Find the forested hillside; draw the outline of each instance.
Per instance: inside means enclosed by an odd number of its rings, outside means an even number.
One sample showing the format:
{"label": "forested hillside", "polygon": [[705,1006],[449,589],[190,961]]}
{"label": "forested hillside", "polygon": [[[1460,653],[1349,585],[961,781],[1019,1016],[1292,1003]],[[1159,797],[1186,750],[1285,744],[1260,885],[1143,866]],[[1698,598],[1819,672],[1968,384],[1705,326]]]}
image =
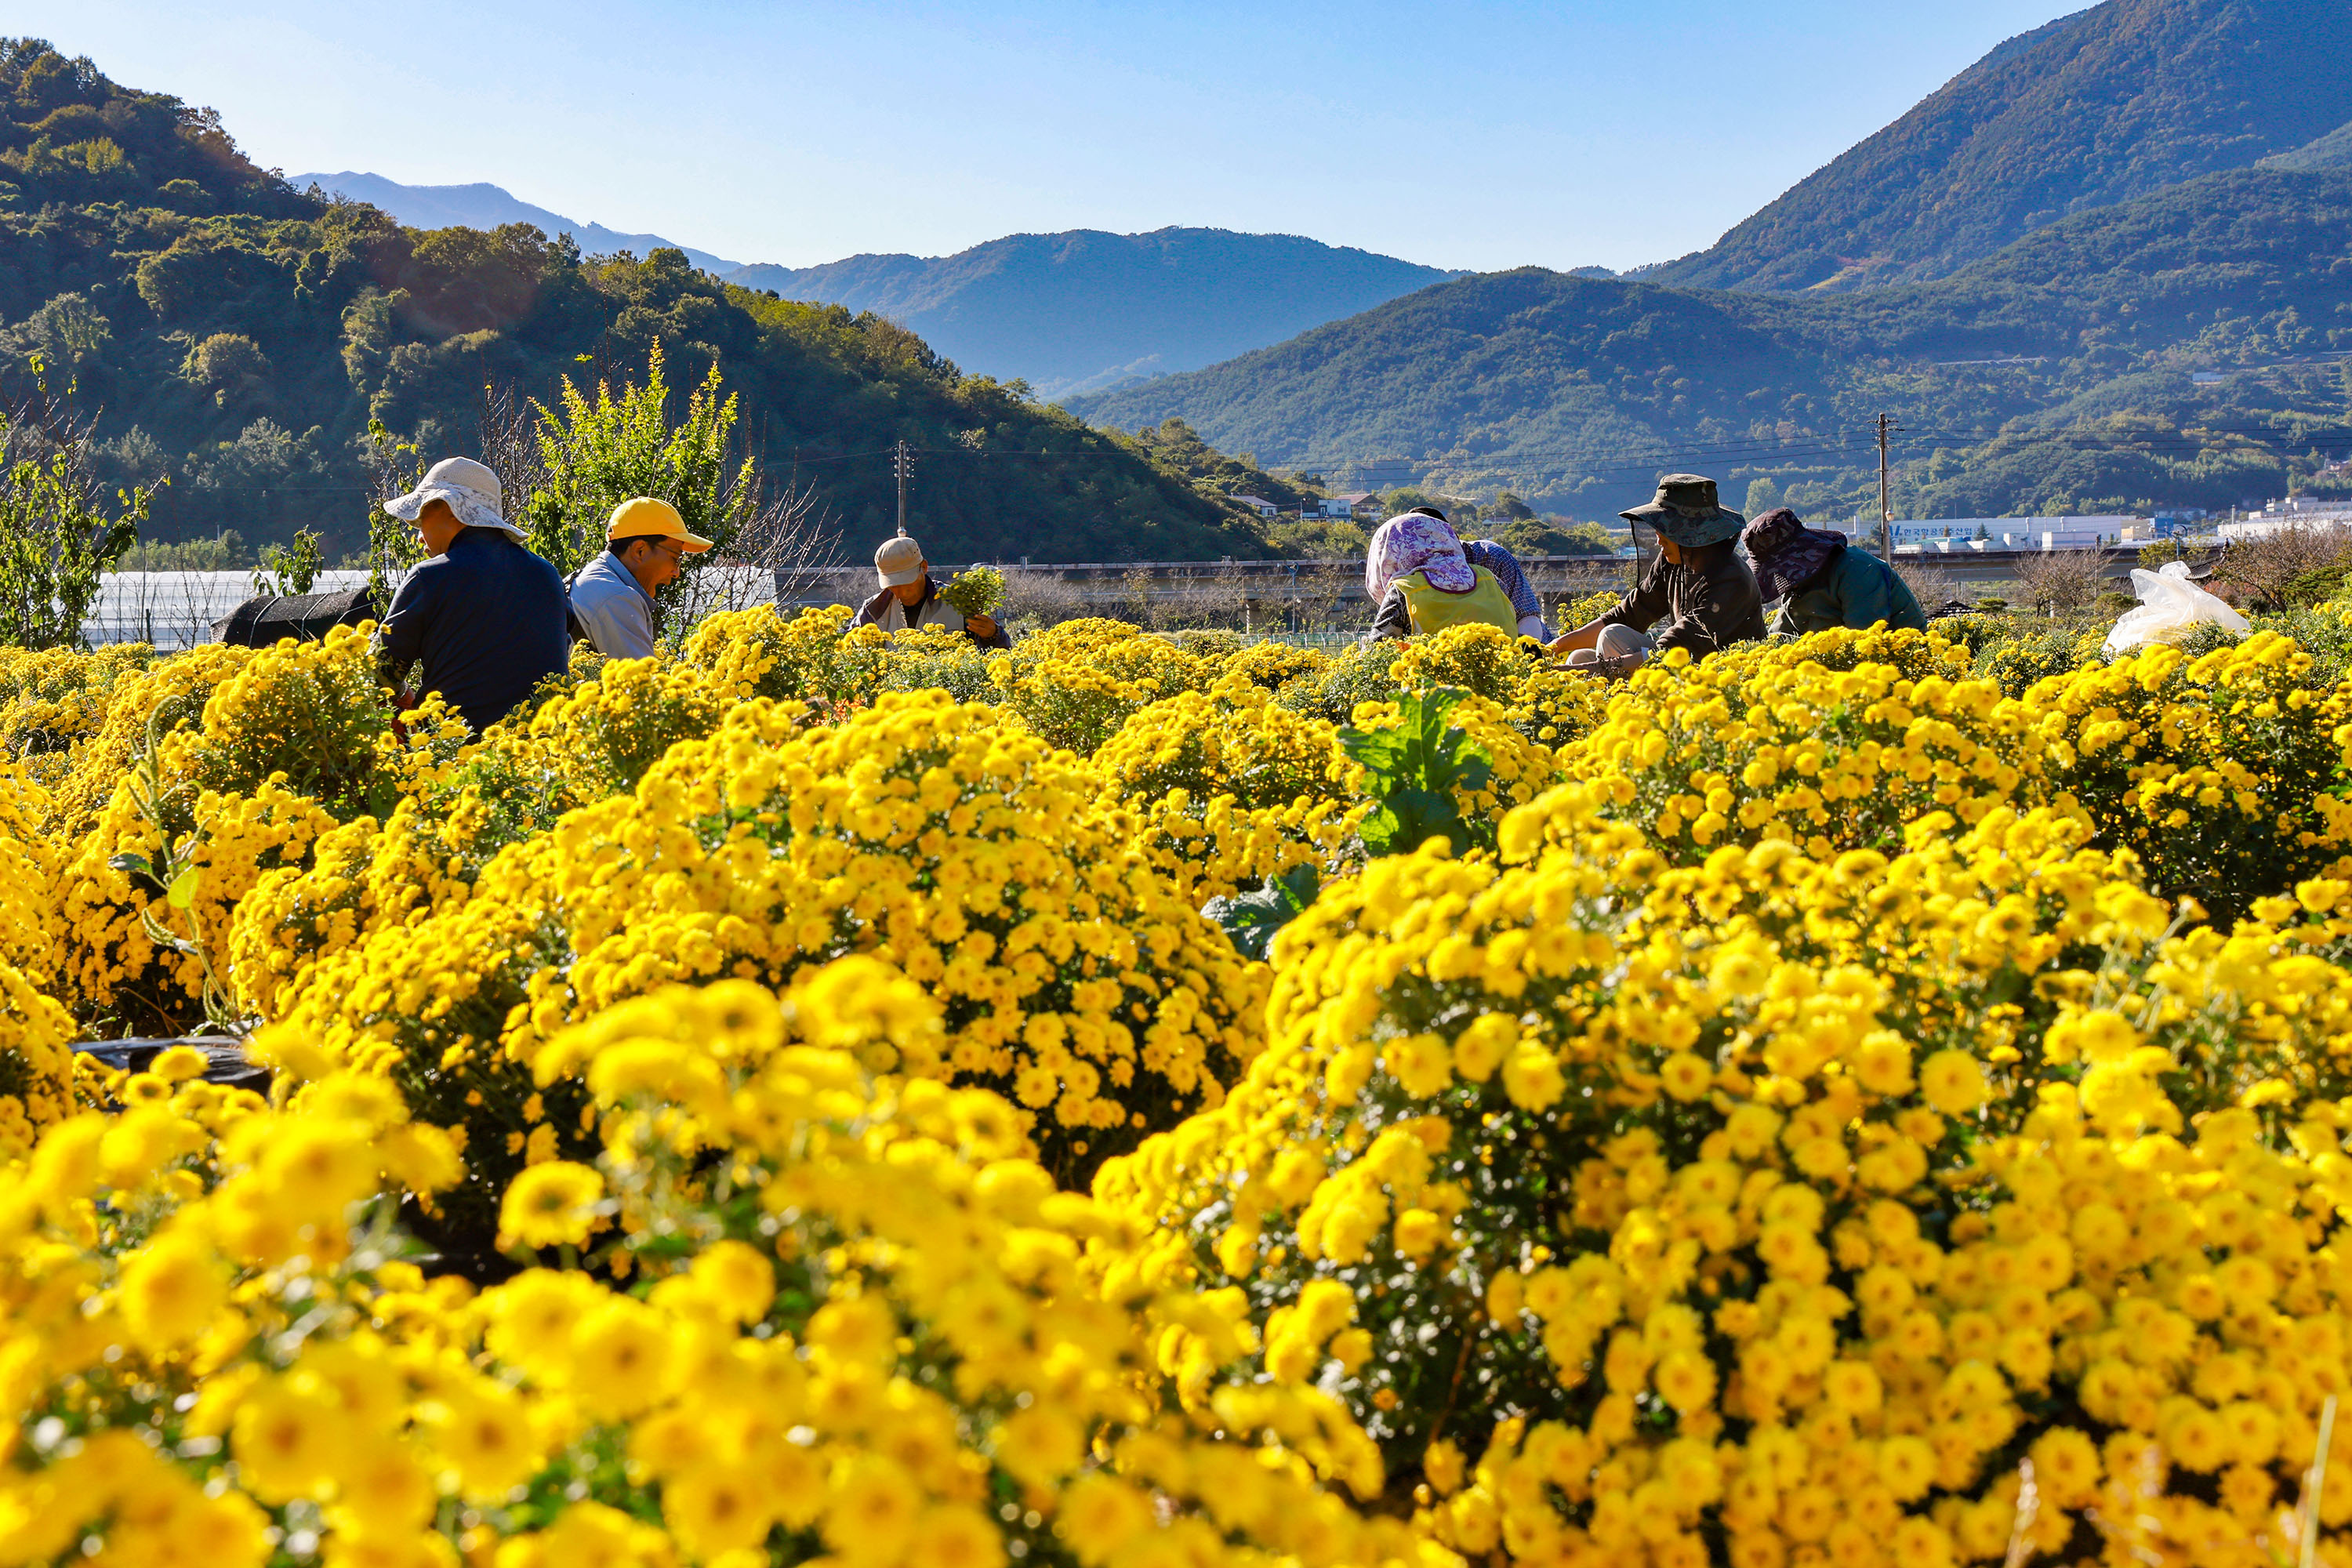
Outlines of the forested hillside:
{"label": "forested hillside", "polygon": [[1759,477],[1812,506],[1845,511],[1877,500],[1869,422],[1883,410],[1903,424],[1901,507],[1924,516],[2225,505],[2345,479],[2316,474],[2326,458],[2345,456],[2352,371],[2326,355],[2352,353],[2352,173],[2245,170],[2210,177],[2058,222],[1939,282],[1802,297],[1573,278],[1532,268],[1449,282],[1226,364],[1076,404],[1088,417],[1135,428],[1180,414],[1217,447],[1328,470],[1338,483],[1429,481],[1463,491],[1506,487],[1538,502],[1588,515],[1604,513],[1664,466],[1706,466],[1731,483],[1735,498]]}
{"label": "forested hillside", "polygon": [[2352,121],[2295,151],[2274,155],[2263,161],[2263,166],[2294,170],[2352,168]]}
{"label": "forested hillside", "polygon": [[742,399],[740,431],[779,479],[797,471],[855,542],[887,530],[896,500],[885,448],[902,438],[920,449],[910,513],[934,556],[1194,557],[1265,552],[1255,522],[1133,444],[1103,435],[991,380],[968,376],[900,327],[843,309],[795,304],[699,275],[673,249],[638,260],[594,261],[529,226],[415,233],[365,205],[315,202],[244,157],[216,117],[163,94],[127,89],[35,39],[0,41],[0,394],[19,404],[42,382],[96,424],[104,478],[124,484],[168,479],[151,534],[194,538],[231,526],[256,543],[324,526],[331,552],[358,544],[368,510],[367,431],[375,419],[434,456],[473,448],[488,385],[552,402],[563,376],[640,378],[656,340],[667,350],[672,382],[690,384],[712,361]]}
{"label": "forested hillside", "polygon": [[1649,280],[1691,286],[1785,289],[1860,286],[1943,276],[2062,217],[2302,147],[2352,119],[2352,0],[2109,0],[2005,43],[1887,128],[1867,138],[1728,232],[1711,248],[1650,271]]}
{"label": "forested hillside", "polygon": [[1172,227],[1134,236],[1087,230],[1007,237],[946,258],[866,254],[805,269],[753,265],[730,275],[730,280],[776,291],[785,298],[841,304],[895,319],[951,357],[1006,378],[1024,377],[1046,397],[1074,395],[1138,378],[1206,365],[1381,303],[1450,276],[1437,268],[1297,237]]}

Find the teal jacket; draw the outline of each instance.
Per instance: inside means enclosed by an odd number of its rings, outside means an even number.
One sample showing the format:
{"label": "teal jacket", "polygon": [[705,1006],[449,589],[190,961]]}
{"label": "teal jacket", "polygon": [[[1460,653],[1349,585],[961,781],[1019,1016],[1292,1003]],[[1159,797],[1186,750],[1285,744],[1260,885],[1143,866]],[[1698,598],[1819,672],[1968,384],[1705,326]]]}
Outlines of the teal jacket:
{"label": "teal jacket", "polygon": [[1839,552],[1825,568],[1783,600],[1770,628],[1775,635],[1801,634],[1839,627],[1866,628],[1882,620],[1892,629],[1927,630],[1927,619],[1913,593],[1893,568],[1868,552],[1850,546]]}

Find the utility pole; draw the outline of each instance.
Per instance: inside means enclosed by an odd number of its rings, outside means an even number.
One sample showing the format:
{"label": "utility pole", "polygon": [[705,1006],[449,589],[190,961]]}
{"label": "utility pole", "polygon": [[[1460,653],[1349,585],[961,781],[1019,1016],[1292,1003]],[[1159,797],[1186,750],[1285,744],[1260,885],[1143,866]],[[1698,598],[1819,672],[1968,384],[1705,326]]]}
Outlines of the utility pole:
{"label": "utility pole", "polygon": [[1892,511],[1889,459],[1891,435],[1899,432],[1901,427],[1893,424],[1890,416],[1881,413],[1876,419],[1881,494],[1881,532],[1882,558],[1891,563],[1894,552],[1891,534]]}
{"label": "utility pole", "polygon": [[913,458],[907,443],[901,438],[896,445],[894,458],[894,468],[898,489],[898,531],[900,536],[906,535],[908,516],[907,499],[907,486],[913,464]]}

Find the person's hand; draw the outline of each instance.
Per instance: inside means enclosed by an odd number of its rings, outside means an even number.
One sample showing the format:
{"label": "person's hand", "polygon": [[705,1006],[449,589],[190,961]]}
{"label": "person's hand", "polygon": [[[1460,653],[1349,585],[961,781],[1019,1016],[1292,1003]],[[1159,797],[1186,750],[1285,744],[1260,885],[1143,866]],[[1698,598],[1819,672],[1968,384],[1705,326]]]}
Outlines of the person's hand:
{"label": "person's hand", "polygon": [[1547,645],[1547,652],[1557,657],[1573,651],[1571,646],[1573,633],[1564,633]]}
{"label": "person's hand", "polygon": [[992,617],[984,614],[976,614],[967,617],[965,623],[967,629],[982,639],[990,638],[996,635],[997,626]]}

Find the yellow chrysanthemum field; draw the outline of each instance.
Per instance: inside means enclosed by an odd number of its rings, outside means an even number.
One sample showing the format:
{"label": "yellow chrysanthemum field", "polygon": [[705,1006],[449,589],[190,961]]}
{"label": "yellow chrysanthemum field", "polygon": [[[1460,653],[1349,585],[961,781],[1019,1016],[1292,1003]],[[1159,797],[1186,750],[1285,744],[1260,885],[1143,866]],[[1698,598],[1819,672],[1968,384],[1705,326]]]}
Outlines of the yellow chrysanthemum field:
{"label": "yellow chrysanthemum field", "polygon": [[[0,1567],[86,1560],[223,1568],[838,1564],[838,1568],[1494,1568],[2352,1563],[2352,616],[2330,609],[2194,647],[2036,662],[1958,622],[1940,633],[1839,633],[1656,663],[1609,686],[1480,627],[1339,655],[1080,621],[989,651],[757,610],[711,617],[673,656],[582,666],[481,738],[431,709],[395,724],[358,634],[261,650],[0,654]],[[193,1035],[243,1040],[268,1090],[216,1082],[219,1054],[184,1045],[110,1071],[76,1042]]]}

